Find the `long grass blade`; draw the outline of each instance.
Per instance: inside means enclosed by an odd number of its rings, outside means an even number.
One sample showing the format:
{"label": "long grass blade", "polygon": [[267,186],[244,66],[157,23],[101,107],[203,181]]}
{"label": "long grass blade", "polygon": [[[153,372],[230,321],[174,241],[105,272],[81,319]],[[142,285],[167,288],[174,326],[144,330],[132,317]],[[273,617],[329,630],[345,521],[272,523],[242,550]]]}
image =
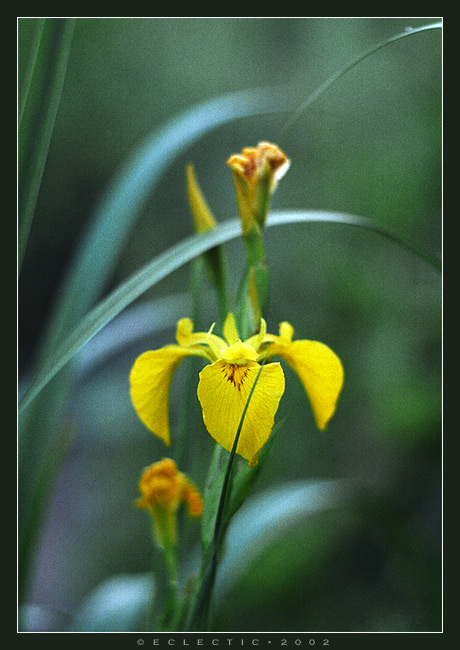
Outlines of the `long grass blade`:
{"label": "long grass blade", "polygon": [[[20,415],[48,383],[66,364],[80,348],[118,314],[146,291],[173,272],[208,250],[238,237],[241,233],[239,219],[233,219],[220,225],[212,231],[198,235],[193,235],[167,250],[132,276],[89,312],[86,316],[50,357],[24,395],[20,408]],[[269,216],[267,223],[268,227],[297,223],[330,223],[355,227],[376,233],[400,245],[437,269],[441,270],[441,262],[434,256],[369,219],[354,215],[317,211],[282,211]]]}

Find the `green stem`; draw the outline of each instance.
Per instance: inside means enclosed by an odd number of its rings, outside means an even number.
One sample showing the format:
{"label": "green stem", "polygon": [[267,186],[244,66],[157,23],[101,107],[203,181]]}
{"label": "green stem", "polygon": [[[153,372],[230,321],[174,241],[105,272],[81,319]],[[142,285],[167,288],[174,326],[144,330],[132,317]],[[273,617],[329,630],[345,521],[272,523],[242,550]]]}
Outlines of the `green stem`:
{"label": "green stem", "polygon": [[167,595],[159,627],[163,631],[173,631],[175,627],[175,622],[180,614],[178,591],[178,583],[177,556],[175,547],[171,545],[166,545],[163,549],[163,554],[167,571],[168,581]]}

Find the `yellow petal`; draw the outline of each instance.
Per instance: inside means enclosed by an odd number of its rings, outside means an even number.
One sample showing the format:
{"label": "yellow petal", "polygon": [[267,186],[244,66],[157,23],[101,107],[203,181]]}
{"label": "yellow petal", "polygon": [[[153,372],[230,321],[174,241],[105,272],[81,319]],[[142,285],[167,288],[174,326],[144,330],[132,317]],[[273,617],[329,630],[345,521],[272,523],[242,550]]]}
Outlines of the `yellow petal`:
{"label": "yellow petal", "polygon": [[158,350],[145,352],[137,358],[130,373],[131,397],[134,407],[139,417],[145,426],[168,445],[170,444],[169,411],[169,393],[173,374],[180,362],[188,355],[196,354],[192,351],[175,345],[170,345]]}
{"label": "yellow petal", "polygon": [[[340,359],[328,346],[320,342],[305,340],[299,340],[286,344],[275,342],[268,347],[269,355],[279,355],[287,361],[299,377],[305,389],[311,404],[317,425],[320,430],[324,430],[335,411],[337,401],[343,385],[344,373]],[[290,331],[286,331],[285,335],[290,335]]]}
{"label": "yellow petal", "polygon": [[[232,449],[240,420],[252,386],[257,376],[260,366],[254,362],[249,362],[245,365],[231,364],[219,359],[216,363],[207,366],[201,371],[198,389],[198,397],[201,404],[205,426],[212,437],[223,447],[229,451]],[[283,371],[279,363],[270,363],[263,367],[246,413],[237,448],[237,452],[252,464],[256,463],[259,452],[268,439],[274,424],[274,419],[285,385]]]}
{"label": "yellow petal", "polygon": [[230,364],[246,365],[249,361],[255,361],[257,357],[257,353],[252,346],[250,346],[238,340],[237,342],[227,348],[222,354],[223,359]]}

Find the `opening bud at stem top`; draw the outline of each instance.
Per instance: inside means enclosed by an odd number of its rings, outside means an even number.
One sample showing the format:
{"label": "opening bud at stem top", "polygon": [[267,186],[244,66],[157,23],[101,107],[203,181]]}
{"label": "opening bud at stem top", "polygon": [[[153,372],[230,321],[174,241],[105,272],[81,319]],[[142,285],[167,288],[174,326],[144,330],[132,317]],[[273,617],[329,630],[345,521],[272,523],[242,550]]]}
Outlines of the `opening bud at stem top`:
{"label": "opening bud at stem top", "polygon": [[244,236],[249,233],[256,223],[261,230],[264,226],[269,207],[271,196],[276,188],[278,182],[289,168],[290,162],[286,155],[275,145],[267,142],[260,142],[256,148],[247,147],[242,150],[240,154],[233,155],[226,161],[232,170]]}

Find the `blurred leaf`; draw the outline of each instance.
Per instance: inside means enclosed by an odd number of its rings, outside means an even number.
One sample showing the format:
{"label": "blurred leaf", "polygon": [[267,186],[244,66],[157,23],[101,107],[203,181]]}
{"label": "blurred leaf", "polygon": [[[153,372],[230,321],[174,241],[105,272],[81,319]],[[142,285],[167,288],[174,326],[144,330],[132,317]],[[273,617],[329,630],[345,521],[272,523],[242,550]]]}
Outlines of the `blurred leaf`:
{"label": "blurred leaf", "polygon": [[159,297],[154,300],[135,305],[121,313],[93,338],[88,343],[81,351],[77,358],[79,372],[86,375],[91,372],[101,364],[120,353],[122,349],[143,337],[152,337],[156,334],[169,328],[175,328],[177,321],[190,311],[191,301],[189,294],[183,293]]}
{"label": "blurred leaf", "polygon": [[277,536],[289,534],[291,527],[298,526],[300,521],[327,509],[338,507],[349,497],[350,492],[349,485],[344,481],[333,481],[326,480],[317,482],[297,481],[279,486],[248,499],[233,519],[228,529],[224,553],[218,571],[216,582],[216,594],[220,598],[238,579],[257,555],[263,551]]}
{"label": "blurred leaf", "polygon": [[18,141],[18,264],[20,272],[35,209],[56,116],[60,101],[74,28],[75,19],[63,18],[47,18],[43,20],[37,20],[37,43],[33,50],[26,80],[19,96]]}
{"label": "blurred leaf", "polygon": [[[240,235],[240,221],[235,219],[226,222],[209,232],[189,237],[158,256],[114,291],[82,319],[80,323],[58,348],[55,353],[47,359],[33,383],[29,387],[21,403],[20,412],[24,410],[48,383],[76,353],[80,348],[118,314],[142,294],[168,275],[201,254]],[[441,268],[439,261],[428,253],[409,242],[405,242],[398,236],[369,219],[353,215],[338,213],[315,211],[284,211],[270,215],[266,226],[271,226],[295,223],[333,223],[358,227],[375,232],[406,248],[437,268]]]}
{"label": "blurred leaf", "polygon": [[112,577],[101,584],[92,591],[77,612],[70,628],[71,632],[124,632],[144,630],[147,613],[155,594],[155,583],[151,573],[132,575],[123,575]]}

